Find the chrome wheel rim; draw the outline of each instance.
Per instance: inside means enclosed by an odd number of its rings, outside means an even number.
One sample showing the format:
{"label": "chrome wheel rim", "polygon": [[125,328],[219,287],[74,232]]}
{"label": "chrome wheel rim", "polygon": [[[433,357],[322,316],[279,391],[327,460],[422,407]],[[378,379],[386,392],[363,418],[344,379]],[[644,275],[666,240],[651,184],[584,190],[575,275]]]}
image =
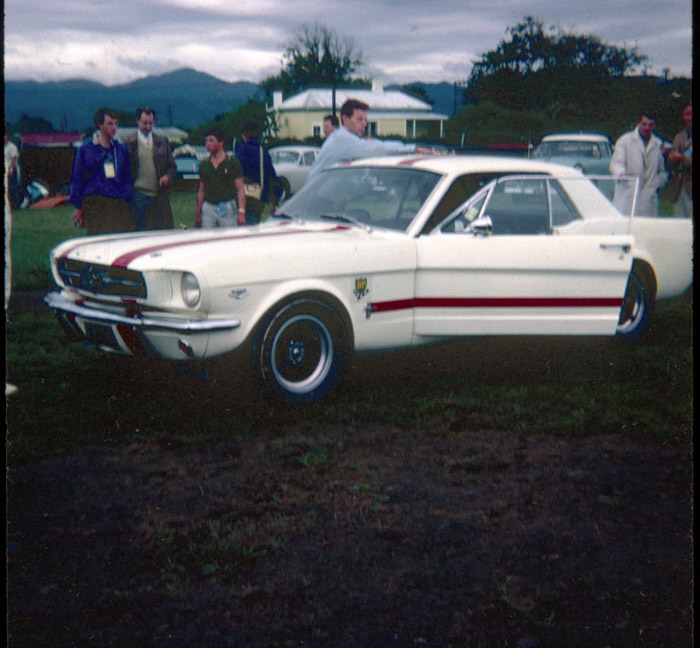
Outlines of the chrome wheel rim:
{"label": "chrome wheel rim", "polygon": [[287,391],[298,394],[309,393],[321,385],[331,370],[333,359],[333,339],[330,331],[321,319],[309,314],[299,314],[292,317],[283,324],[274,336],[271,347],[270,359],[272,372],[277,383]]}

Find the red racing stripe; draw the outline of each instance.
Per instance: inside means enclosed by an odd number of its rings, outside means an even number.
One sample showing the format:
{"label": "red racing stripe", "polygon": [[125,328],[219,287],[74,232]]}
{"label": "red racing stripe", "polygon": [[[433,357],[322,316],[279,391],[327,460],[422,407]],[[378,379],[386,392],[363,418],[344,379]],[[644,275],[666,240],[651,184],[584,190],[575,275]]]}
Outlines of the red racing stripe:
{"label": "red racing stripe", "polygon": [[415,308],[588,308],[595,307],[616,308],[621,307],[624,299],[615,297],[611,298],[599,297],[565,298],[561,297],[553,298],[538,297],[534,298],[419,298],[371,303],[372,312],[385,312]]}
{"label": "red racing stripe", "polygon": [[[289,230],[282,232],[257,232],[241,236],[241,234],[212,236],[211,238],[191,240],[178,241],[170,243],[151,246],[134,250],[115,259],[111,265],[115,267],[127,268],[129,264],[137,258],[160,251],[185,246],[196,245],[229,240],[240,240],[252,238],[280,236],[284,236],[292,234],[311,233],[308,229],[299,229],[297,230]],[[350,226],[335,226],[331,228],[317,231],[316,233],[322,233],[340,230],[349,230]]]}

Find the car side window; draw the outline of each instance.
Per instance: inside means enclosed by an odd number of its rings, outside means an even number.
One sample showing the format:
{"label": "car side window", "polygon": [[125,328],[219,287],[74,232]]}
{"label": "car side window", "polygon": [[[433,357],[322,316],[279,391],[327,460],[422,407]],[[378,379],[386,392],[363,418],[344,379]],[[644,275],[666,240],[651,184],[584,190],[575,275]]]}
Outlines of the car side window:
{"label": "car side window", "polygon": [[447,220],[440,228],[440,233],[462,233],[467,231],[471,223],[480,215],[488,193],[485,191],[471,199],[464,205],[457,210],[456,216]]}
{"label": "car side window", "polygon": [[302,165],[305,166],[310,166],[314,163],[315,159],[315,153],[313,152],[306,152],[303,156],[303,160]]}
{"label": "car side window", "polygon": [[552,227],[560,227],[581,218],[580,214],[562,188],[558,181],[552,180],[548,182],[550,207],[551,209],[551,221]]}
{"label": "car side window", "polygon": [[457,208],[491,181],[496,175],[491,173],[489,174],[469,174],[457,178],[446,192],[423,229],[422,234],[428,234],[442,221],[446,218]]}
{"label": "car side window", "polygon": [[543,179],[521,179],[509,180],[496,184],[483,211],[483,215],[490,218],[493,226],[492,235],[538,235],[551,233],[547,188],[547,180]]}

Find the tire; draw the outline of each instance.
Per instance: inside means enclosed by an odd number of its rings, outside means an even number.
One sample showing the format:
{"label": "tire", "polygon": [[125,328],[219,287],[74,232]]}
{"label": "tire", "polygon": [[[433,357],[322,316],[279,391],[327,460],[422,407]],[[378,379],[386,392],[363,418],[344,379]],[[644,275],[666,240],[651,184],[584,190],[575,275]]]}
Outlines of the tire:
{"label": "tire", "polygon": [[650,325],[655,305],[655,283],[651,271],[641,264],[635,263],[630,273],[617,328],[616,336],[620,339],[626,341],[634,341],[644,334]]}
{"label": "tire", "polygon": [[286,401],[299,404],[314,402],[328,394],[344,371],[349,355],[349,346],[347,328],[337,311],[321,300],[313,298],[299,298],[284,304],[271,314],[259,329],[254,339],[251,358],[253,373],[263,392]]}
{"label": "tire", "polygon": [[278,204],[280,204],[291,196],[291,189],[290,184],[287,178],[282,175],[279,179],[280,188],[281,192],[278,198]]}

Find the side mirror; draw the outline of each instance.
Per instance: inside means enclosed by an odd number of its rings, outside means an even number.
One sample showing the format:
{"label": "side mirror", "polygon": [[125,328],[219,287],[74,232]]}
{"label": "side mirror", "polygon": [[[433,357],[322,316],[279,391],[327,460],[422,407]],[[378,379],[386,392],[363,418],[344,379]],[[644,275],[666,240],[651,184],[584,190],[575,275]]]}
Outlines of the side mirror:
{"label": "side mirror", "polygon": [[476,236],[490,236],[493,229],[492,219],[487,215],[485,215],[477,218],[468,225],[467,232],[474,234]]}

